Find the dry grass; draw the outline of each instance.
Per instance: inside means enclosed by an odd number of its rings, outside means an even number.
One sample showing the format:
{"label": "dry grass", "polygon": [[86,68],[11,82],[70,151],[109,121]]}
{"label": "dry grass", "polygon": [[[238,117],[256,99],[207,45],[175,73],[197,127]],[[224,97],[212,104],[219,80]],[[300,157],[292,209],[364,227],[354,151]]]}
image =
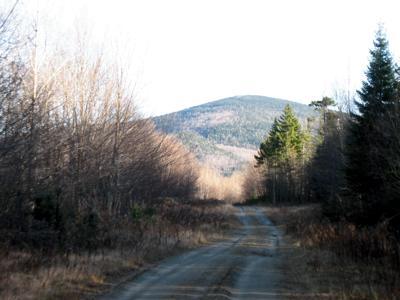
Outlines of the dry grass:
{"label": "dry grass", "polygon": [[285,269],[288,275],[284,285],[291,290],[296,292],[288,299],[400,299],[400,266],[399,262],[400,244],[396,241],[383,223],[374,228],[358,228],[346,222],[332,223],[322,218],[318,206],[298,206],[296,207],[267,208],[268,213],[272,220],[285,230],[287,242],[289,246],[285,255]]}
{"label": "dry grass", "polygon": [[48,263],[35,266],[29,266],[29,260],[37,260],[34,254],[20,253],[15,253],[11,256],[3,257],[1,261],[2,267],[6,264],[15,261],[15,270],[5,269],[1,280],[3,288],[1,292],[2,299],[79,299],[84,294],[94,294],[99,291],[111,275],[117,274],[121,274],[128,271],[134,270],[140,266],[140,261],[134,255],[124,254],[114,251],[108,251],[102,254],[88,256],[84,255],[74,255],[68,258],[58,257],[53,257]]}
{"label": "dry grass", "polygon": [[243,173],[238,171],[227,177],[220,174],[214,169],[210,167],[205,166],[200,169],[200,172],[198,182],[199,191],[198,192],[198,197],[204,199],[216,199],[225,201],[229,203],[234,203],[240,201],[242,196],[242,190],[244,177]]}
{"label": "dry grass", "polygon": [[[137,247],[117,249],[99,249],[94,253],[90,254],[86,253],[57,255],[49,257],[39,253],[16,251],[9,251],[0,253],[0,299],[73,299],[92,298],[99,293],[106,291],[126,277],[134,276],[150,265],[167,256],[175,254],[184,249],[198,246],[220,237],[224,229],[229,228],[231,220],[223,216],[230,209],[216,201],[195,201],[189,206],[193,208],[188,212],[188,204],[178,204],[172,199],[167,199],[166,207],[163,208],[164,214],[161,221],[148,226],[143,237],[139,242]],[[187,219],[179,217],[181,213],[188,215]],[[172,222],[177,216],[180,221]]]}

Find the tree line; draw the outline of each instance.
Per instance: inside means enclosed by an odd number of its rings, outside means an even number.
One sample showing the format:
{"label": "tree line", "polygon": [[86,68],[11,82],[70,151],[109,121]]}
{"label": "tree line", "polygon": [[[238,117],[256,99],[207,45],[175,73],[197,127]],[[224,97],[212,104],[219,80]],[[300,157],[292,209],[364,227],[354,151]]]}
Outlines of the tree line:
{"label": "tree line", "polygon": [[376,34],[365,79],[354,100],[354,105],[347,103],[347,109],[334,108],[335,100],[328,97],[309,103],[319,114],[318,122],[310,120],[307,128],[301,128],[290,107],[286,107],[281,117],[276,120],[265,141],[261,143],[256,159],[256,168],[251,171],[252,175],[245,180],[244,188],[248,197],[259,198],[276,203],[321,202],[325,216],[335,220],[346,220],[363,225],[372,225],[384,221],[397,231],[400,223],[400,150],[399,138],[400,126],[400,72],[391,55],[384,30],[380,27]]}
{"label": "tree line", "polygon": [[12,9],[0,17],[0,41],[0,242],[3,249],[13,248],[76,251],[93,247],[102,237],[102,243],[111,246],[117,235],[118,229],[134,221],[134,214],[138,206],[145,206],[148,201],[161,197],[192,198],[196,190],[197,173],[193,156],[173,138],[156,131],[152,122],[138,113],[134,91],[121,67],[111,62],[100,54],[94,56],[84,39],[78,38],[73,45],[65,46],[39,60],[41,54],[36,42],[37,28],[29,35],[17,34],[18,25]]}

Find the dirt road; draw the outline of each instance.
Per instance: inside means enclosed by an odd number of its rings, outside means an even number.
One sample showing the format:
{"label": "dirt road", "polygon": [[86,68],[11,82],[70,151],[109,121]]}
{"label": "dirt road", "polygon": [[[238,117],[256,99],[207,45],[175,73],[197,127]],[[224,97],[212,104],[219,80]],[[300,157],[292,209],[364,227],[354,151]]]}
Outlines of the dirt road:
{"label": "dirt road", "polygon": [[280,299],[280,293],[278,284],[281,277],[279,248],[280,232],[266,217],[260,207],[238,207],[237,214],[243,225],[240,229],[235,232],[226,240],[167,259],[162,262],[155,268],[144,273],[131,282],[119,287],[109,294],[101,298],[101,300],[156,299],[266,299]]}

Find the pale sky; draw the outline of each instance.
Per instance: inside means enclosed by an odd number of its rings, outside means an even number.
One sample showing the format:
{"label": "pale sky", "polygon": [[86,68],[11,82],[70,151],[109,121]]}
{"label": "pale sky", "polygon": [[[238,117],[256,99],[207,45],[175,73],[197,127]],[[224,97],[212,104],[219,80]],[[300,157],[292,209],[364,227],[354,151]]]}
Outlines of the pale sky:
{"label": "pale sky", "polygon": [[360,84],[368,63],[369,53],[378,23],[384,23],[392,52],[396,61],[400,56],[400,1],[392,0],[367,1],[337,0],[332,1],[268,0],[125,0],[102,1],[98,0],[25,0],[29,13],[39,7],[39,14],[54,34],[59,30],[61,38],[63,30],[72,30],[78,20],[86,24],[97,38],[116,43],[124,56],[116,57],[130,66],[129,74],[138,85],[137,93],[143,112],[149,116],[170,112],[217,99],[237,95],[254,94],[286,99],[306,103],[331,94],[334,89],[342,88],[355,90]]}

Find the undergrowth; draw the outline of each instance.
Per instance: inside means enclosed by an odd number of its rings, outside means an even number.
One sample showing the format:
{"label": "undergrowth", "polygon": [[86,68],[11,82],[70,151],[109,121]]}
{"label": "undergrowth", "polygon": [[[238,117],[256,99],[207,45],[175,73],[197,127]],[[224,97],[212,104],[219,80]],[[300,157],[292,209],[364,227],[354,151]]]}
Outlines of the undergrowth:
{"label": "undergrowth", "polygon": [[[303,291],[304,299],[314,298],[335,299],[400,299],[400,243],[389,229],[387,222],[382,222],[374,227],[358,227],[346,221],[332,222],[323,217],[318,206],[290,206],[288,207],[268,207],[268,213],[275,223],[282,226],[288,237],[292,247],[288,250],[286,267],[291,274],[290,283],[296,285]],[[294,298],[299,299],[298,295]]]}
{"label": "undergrowth", "polygon": [[119,282],[124,276],[132,276],[151,263],[185,249],[205,243],[209,240],[218,237],[222,230],[230,226],[225,207],[220,201],[178,201],[174,199],[161,199],[153,202],[151,206],[135,205],[131,215],[131,222],[125,223],[123,227],[115,227],[110,234],[118,236],[122,241],[114,243],[112,247],[99,247],[91,251],[51,253],[26,249],[22,250],[0,247],[0,299],[73,299],[92,298],[96,295],[111,288],[115,282]]}

